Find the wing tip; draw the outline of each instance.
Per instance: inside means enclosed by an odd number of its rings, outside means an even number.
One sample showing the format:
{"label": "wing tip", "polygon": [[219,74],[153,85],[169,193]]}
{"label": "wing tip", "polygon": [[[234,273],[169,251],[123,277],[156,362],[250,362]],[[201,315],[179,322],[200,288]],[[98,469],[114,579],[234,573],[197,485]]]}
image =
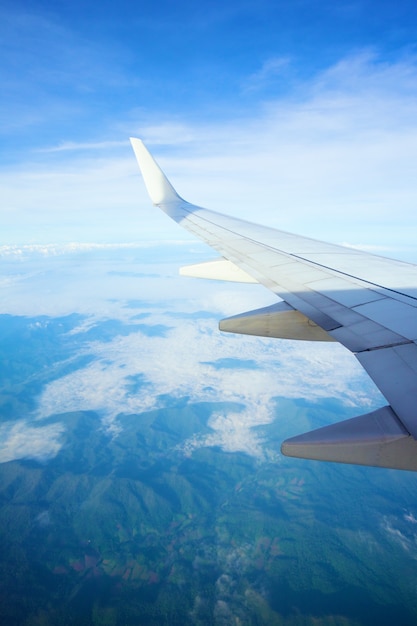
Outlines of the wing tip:
{"label": "wing tip", "polygon": [[143,177],[147,191],[154,205],[160,205],[165,203],[182,201],[182,199],[178,194],[153,157],[150,153],[141,139],[134,137],[130,137],[130,141],[137,161]]}

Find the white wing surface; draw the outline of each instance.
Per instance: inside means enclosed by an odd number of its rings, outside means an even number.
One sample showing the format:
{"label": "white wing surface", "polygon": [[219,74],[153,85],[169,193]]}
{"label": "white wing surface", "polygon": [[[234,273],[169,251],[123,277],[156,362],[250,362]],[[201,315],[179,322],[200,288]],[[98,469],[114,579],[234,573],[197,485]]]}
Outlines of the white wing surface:
{"label": "white wing surface", "polygon": [[149,194],[153,202],[175,221],[204,241],[221,255],[219,260],[183,268],[182,274],[200,277],[260,283],[275,293],[282,300],[271,307],[243,313],[220,322],[220,329],[225,331],[274,337],[319,341],[338,341],[353,353],[387,399],[387,405],[379,410],[289,439],[282,444],[282,454],[297,457],[387,467],[417,471],[417,266],[322,242],[255,224],[192,205],[178,195],[140,139],[130,139]]}

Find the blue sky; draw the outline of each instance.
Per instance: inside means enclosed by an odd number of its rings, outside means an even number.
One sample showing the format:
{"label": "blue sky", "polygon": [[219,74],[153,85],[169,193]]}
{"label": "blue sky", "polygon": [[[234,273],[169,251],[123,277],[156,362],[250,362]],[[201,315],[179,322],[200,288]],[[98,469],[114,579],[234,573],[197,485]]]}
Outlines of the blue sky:
{"label": "blue sky", "polygon": [[0,246],[30,243],[107,242],[188,238],[163,217],[151,212],[127,139],[131,135],[143,136],[181,193],[191,201],[278,227],[341,243],[363,245],[386,254],[417,261],[414,243],[417,223],[417,189],[415,171],[417,152],[417,6],[415,2],[327,1],[322,0],[198,2],[3,2],[0,11],[2,51],[0,58],[2,80],[0,178],[2,188]]}

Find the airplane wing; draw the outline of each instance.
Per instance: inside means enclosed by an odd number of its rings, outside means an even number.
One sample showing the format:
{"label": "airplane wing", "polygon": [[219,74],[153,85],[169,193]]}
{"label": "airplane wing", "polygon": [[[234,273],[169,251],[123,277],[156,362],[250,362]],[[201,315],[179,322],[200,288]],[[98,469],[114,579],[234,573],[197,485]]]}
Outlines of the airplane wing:
{"label": "airplane wing", "polygon": [[262,284],[282,299],[273,306],[240,314],[221,321],[219,327],[224,331],[263,336],[316,341],[338,341],[353,353],[386,398],[387,405],[375,411],[294,437],[283,442],[281,450],[284,455],[304,458],[417,471],[417,266],[388,259],[357,250],[330,244],[251,223],[190,204],[180,197],[141,141],[132,137],[131,142],[151,200],[176,222],[200,238],[219,253],[219,260],[183,268],[181,273],[192,276]]}

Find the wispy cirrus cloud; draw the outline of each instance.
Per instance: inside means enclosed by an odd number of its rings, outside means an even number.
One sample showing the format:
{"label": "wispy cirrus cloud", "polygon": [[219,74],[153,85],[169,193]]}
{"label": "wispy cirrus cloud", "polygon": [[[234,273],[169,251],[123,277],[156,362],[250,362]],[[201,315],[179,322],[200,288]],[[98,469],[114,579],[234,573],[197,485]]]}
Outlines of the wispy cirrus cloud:
{"label": "wispy cirrus cloud", "polygon": [[265,87],[271,88],[271,82],[275,82],[278,78],[282,80],[286,73],[286,71],[291,62],[290,57],[286,56],[281,57],[272,57],[264,61],[260,69],[248,77],[243,84],[243,91],[250,92],[258,91]]}
{"label": "wispy cirrus cloud", "polygon": [[401,546],[404,551],[414,553],[414,557],[416,560],[415,551],[417,544],[417,534],[414,528],[415,520],[403,516],[403,519],[396,519],[392,516],[384,516],[381,522],[381,528],[385,533],[387,538],[388,538],[393,542]]}
{"label": "wispy cirrus cloud", "polygon": [[110,150],[117,147],[122,147],[126,146],[126,140],[121,140],[119,141],[113,141],[91,142],[71,142],[73,141],[64,142],[56,146],[48,147],[39,149],[39,152],[49,153],[58,152],[76,151],[101,150]]}
{"label": "wispy cirrus cloud", "polygon": [[[368,50],[348,57],[310,77],[297,80],[290,94],[269,98],[252,110],[213,120],[197,120],[170,116],[166,113],[133,110],[120,117],[110,139],[99,142],[65,141],[32,162],[30,155],[16,168],[0,173],[3,195],[3,243],[48,242],[56,240],[58,233],[61,240],[104,241],[131,239],[133,231],[140,239],[177,237],[177,227],[151,207],[127,139],[130,134],[144,138],[182,196],[197,204],[288,230],[331,241],[345,240],[378,247],[395,255],[410,259],[413,255],[417,200],[413,164],[417,157],[417,59],[410,54],[389,63]],[[279,60],[264,71],[278,71],[283,62]]]}

